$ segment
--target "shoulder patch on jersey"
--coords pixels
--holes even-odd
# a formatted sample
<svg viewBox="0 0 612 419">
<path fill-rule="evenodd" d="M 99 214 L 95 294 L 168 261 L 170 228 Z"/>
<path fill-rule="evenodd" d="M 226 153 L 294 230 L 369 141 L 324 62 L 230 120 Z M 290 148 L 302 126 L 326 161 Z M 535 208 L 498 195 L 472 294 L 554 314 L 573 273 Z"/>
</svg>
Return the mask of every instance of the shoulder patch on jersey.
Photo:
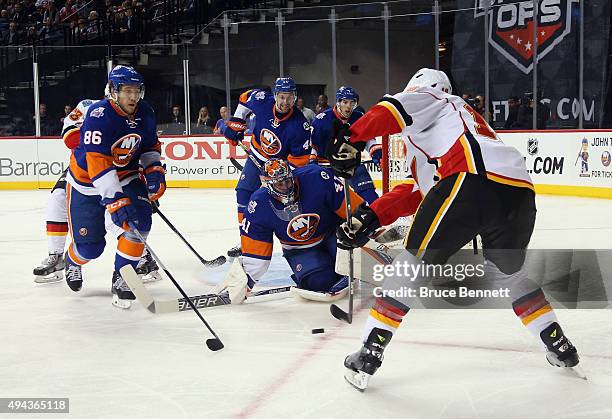
<svg viewBox="0 0 612 419">
<path fill-rule="evenodd" d="M 261 100 L 265 99 L 266 93 L 265 91 L 257 91 L 255 94 L 255 99 L 260 100 Z"/>
<path fill-rule="evenodd" d="M 326 180 L 329 180 L 330 178 L 329 174 L 326 171 L 322 170 L 321 173 L 321 177 Z"/>
<path fill-rule="evenodd" d="M 287 226 L 287 235 L 294 240 L 301 242 L 309 240 L 315 233 L 319 225 L 320 217 L 318 214 L 310 213 L 305 214 L 301 214 L 290 220 Z"/>
<path fill-rule="evenodd" d="M 99 107 L 91 111 L 90 116 L 92 117 L 99 118 L 103 116 L 105 109 L 104 107 Z"/>
<path fill-rule="evenodd" d="M 265 128 L 260 131 L 260 143 L 263 150 L 268 156 L 273 156 L 279 153 L 282 148 L 282 144 L 280 140 L 275 133 Z"/>
<path fill-rule="evenodd" d="M 323 119 L 325 117 L 325 113 L 323 112 L 322 112 L 316 115 L 317 120 L 318 119 Z"/>
<path fill-rule="evenodd" d="M 256 205 L 257 207 L 257 202 L 252 200 L 248 203 L 247 211 L 251 214 L 253 214 L 255 211 Z"/>
<path fill-rule="evenodd" d="M 111 147 L 111 154 L 113 158 L 113 164 L 118 167 L 123 167 L 128 165 L 140 147 L 141 140 L 141 136 L 137 134 L 129 134 L 120 138 Z"/>
<path fill-rule="evenodd" d="M 308 122 L 304 122 L 303 125 L 304 130 L 308 130 L 306 131 L 310 130 L 310 124 Z"/>
</svg>

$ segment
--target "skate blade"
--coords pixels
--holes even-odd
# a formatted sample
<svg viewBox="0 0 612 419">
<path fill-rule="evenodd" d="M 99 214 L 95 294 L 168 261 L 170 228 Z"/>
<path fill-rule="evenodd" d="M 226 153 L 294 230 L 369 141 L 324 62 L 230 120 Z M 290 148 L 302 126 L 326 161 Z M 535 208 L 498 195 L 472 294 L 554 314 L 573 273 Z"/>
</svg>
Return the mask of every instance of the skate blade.
<svg viewBox="0 0 612 419">
<path fill-rule="evenodd" d="M 117 307 L 125 310 L 130 309 L 133 300 L 131 300 L 119 299 L 117 295 L 113 293 L 112 304 Z"/>
<path fill-rule="evenodd" d="M 583 380 L 588 380 L 588 379 L 583 369 L 580 365 L 576 365 L 576 366 L 568 368 L 571 372 L 574 375 L 578 378 L 582 379 Z"/>
<path fill-rule="evenodd" d="M 143 275 L 141 279 L 143 284 L 145 284 L 159 281 L 163 279 L 163 278 L 159 272 L 160 271 L 154 271 L 144 275 Z"/>
<path fill-rule="evenodd" d="M 63 273 L 55 273 L 45 276 L 35 276 L 34 282 L 38 284 L 47 284 L 61 282 L 64 280 Z"/>
<path fill-rule="evenodd" d="M 372 376 L 361 371 L 356 372 L 352 370 L 348 369 L 347 370 L 344 375 L 345 380 L 354 387 L 361 392 L 364 392 L 368 386 L 369 381 Z"/>
</svg>

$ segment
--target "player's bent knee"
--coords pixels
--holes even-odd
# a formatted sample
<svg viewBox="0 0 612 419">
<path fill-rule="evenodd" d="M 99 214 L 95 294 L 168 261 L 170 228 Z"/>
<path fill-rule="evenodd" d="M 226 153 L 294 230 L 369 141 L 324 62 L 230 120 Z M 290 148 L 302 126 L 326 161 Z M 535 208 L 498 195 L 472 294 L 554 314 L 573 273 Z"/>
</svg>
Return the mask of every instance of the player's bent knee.
<svg viewBox="0 0 612 419">
<path fill-rule="evenodd" d="M 102 255 L 105 247 L 105 240 L 100 242 L 76 243 L 77 252 L 84 258 L 90 260 L 95 259 Z"/>
</svg>

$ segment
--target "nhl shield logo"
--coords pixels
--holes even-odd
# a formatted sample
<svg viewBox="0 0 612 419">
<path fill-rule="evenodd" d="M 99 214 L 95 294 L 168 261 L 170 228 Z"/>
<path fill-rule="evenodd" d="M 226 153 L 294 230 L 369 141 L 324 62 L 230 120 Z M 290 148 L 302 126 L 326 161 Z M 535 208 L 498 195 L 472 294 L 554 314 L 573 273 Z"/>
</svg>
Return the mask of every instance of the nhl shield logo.
<svg viewBox="0 0 612 419">
<path fill-rule="evenodd" d="M 527 150 L 530 156 L 531 155 L 536 155 L 538 152 L 538 142 L 537 138 L 530 138 L 529 140 L 528 138 Z"/>
<path fill-rule="evenodd" d="M 485 13 L 484 3 L 489 2 L 489 43 L 499 52 L 517 67 L 526 74 L 530 73 L 533 67 L 534 41 L 534 9 L 532 0 L 527 0 L 510 3 L 504 0 L 476 0 L 475 17 L 482 17 Z M 545 56 L 571 32 L 571 12 L 572 4 L 578 0 L 539 0 L 539 9 L 537 15 L 537 39 L 538 61 Z"/>
<path fill-rule="evenodd" d="M 301 242 L 309 240 L 315 233 L 318 227 L 320 221 L 320 217 L 318 214 L 310 213 L 308 214 L 301 214 L 290 220 L 287 226 L 287 235 L 294 240 Z"/>
</svg>

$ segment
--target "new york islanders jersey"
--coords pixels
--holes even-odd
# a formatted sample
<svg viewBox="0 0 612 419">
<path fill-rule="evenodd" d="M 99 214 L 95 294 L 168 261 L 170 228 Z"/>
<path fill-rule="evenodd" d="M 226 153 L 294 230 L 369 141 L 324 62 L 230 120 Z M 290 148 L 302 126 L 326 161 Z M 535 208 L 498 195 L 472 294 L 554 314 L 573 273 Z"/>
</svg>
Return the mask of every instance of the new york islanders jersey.
<svg viewBox="0 0 612 419">
<path fill-rule="evenodd" d="M 80 142 L 72 154 L 67 181 L 83 195 L 100 195 L 104 198 L 113 198 L 117 192 L 122 192 L 122 187 L 138 176 L 139 163 L 146 167 L 160 160 L 161 146 L 157 137 L 155 116 L 152 108 L 145 101 L 141 100 L 134 115 L 127 115 L 110 100 L 104 99 L 89 107 L 80 130 Z"/>
<path fill-rule="evenodd" d="M 460 98 L 428 87 L 423 87 L 414 91 L 385 96 L 350 128 L 352 142 L 365 141 L 373 135 L 384 135 L 401 133 L 406 147 L 406 157 L 415 184 L 400 187 L 404 198 L 400 204 L 396 199 L 391 207 L 385 209 L 391 219 L 391 213 L 398 216 L 414 213 L 420 201 L 420 197 L 426 195 L 433 186 L 442 179 L 459 172 L 471 173 L 486 176 L 489 180 L 518 187 L 533 188 L 523 157 L 514 147 L 505 145 L 485 120 Z M 378 203 L 374 203 L 372 207 L 378 215 L 381 207 L 391 201 L 386 199 Z M 402 204 L 409 204 L 412 208 L 407 208 Z"/>
<path fill-rule="evenodd" d="M 267 188 L 261 188 L 252 194 L 241 225 L 241 244 L 243 257 L 242 261 L 246 272 L 256 281 L 266 272 L 272 255 L 274 234 L 279 240 L 285 250 L 304 249 L 316 246 L 331 234 L 335 234 L 335 230 L 340 219 L 346 218 L 343 181 L 334 176 L 331 170 L 314 165 L 308 165 L 293 170 L 296 191 L 298 198 L 297 204 L 286 208 L 269 194 Z M 351 190 L 350 194 L 353 213 L 363 200 Z"/>
<path fill-rule="evenodd" d="M 78 103 L 78 105 L 63 119 L 62 138 L 66 146 L 71 150 L 77 147 L 80 141 L 80 128 L 83 122 L 88 109 L 93 103 L 97 102 L 97 100 L 85 99 Z"/>
<path fill-rule="evenodd" d="M 329 163 L 324 155 L 327 145 L 331 139 L 333 134 L 333 124 L 336 119 L 342 123 L 347 123 L 351 125 L 364 115 L 360 110 L 354 110 L 351 114 L 348 119 L 344 119 L 338 112 L 335 107 L 329 108 L 317 115 L 312 123 L 311 144 L 312 148 L 311 153 L 311 160 L 316 159 L 320 163 Z M 367 142 L 366 149 L 370 154 L 382 147 L 381 144 L 377 144 L 376 140 L 372 139 Z"/>
<path fill-rule="evenodd" d="M 294 107 L 286 114 L 281 116 L 277 114 L 274 97 L 272 93 L 262 90 L 250 90 L 241 95 L 239 104 L 234 116 L 246 121 L 251 113 L 255 113 L 255 125 L 253 130 L 252 151 L 255 156 L 262 161 L 272 157 L 285 159 L 297 167 L 308 163 L 310 151 L 310 125 L 300 110 Z"/>
</svg>

